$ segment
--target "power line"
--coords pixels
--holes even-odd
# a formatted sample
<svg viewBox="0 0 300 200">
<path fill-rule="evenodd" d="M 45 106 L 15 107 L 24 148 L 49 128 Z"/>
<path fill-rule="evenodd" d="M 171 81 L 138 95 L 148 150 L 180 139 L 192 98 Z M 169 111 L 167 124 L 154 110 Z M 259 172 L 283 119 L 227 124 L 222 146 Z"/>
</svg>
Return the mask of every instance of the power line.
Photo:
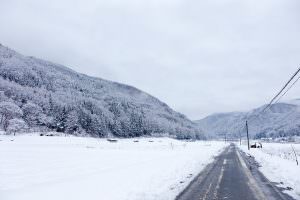
<svg viewBox="0 0 300 200">
<path fill-rule="evenodd" d="M 297 80 L 293 82 L 291 86 L 290 84 L 290 87 L 277 99 L 274 104 L 278 102 L 291 88 L 299 81 L 300 77 L 300 76 L 296 79 Z"/>
<path fill-rule="evenodd" d="M 293 75 L 289 80 L 284 86 L 275 96 L 270 102 L 262 111 L 263 112 L 271 106 L 274 101 L 285 89 L 296 76 L 300 71 L 300 67 Z"/>
<path fill-rule="evenodd" d="M 291 85 L 290 86 L 280 97 L 270 108 L 272 108 L 272 106 L 278 102 L 292 87 L 300 80 L 300 76 L 295 80 L 297 81 L 293 81 L 295 82 Z M 294 113 L 292 112 L 289 113 L 283 117 L 282 118 L 281 120 L 285 119 Z"/>
</svg>

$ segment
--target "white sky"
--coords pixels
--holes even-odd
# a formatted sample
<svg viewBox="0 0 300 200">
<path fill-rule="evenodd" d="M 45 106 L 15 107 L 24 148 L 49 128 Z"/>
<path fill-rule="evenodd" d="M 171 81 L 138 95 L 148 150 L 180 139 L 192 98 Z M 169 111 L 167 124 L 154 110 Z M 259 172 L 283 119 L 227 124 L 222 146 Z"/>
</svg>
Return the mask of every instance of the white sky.
<svg viewBox="0 0 300 200">
<path fill-rule="evenodd" d="M 135 0 L 4 0 L 0 0 L 0 43 L 16 50 L 26 55 L 31 55 L 65 65 L 79 72 L 98 77 L 132 85 L 157 97 L 168 104 L 176 110 L 185 114 L 192 119 L 199 119 L 211 113 L 244 110 L 248 110 L 268 102 L 300 65 L 300 0 L 294 0 Z M 298 84 L 287 94 L 287 99 L 299 98 L 300 84 Z"/>
</svg>

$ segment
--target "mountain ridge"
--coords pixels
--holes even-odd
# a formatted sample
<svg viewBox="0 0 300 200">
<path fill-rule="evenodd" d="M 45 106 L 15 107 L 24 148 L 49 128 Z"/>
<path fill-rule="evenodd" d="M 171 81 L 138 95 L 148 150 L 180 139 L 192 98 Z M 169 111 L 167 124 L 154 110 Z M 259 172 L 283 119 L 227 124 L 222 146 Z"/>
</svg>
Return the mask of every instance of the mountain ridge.
<svg viewBox="0 0 300 200">
<path fill-rule="evenodd" d="M 204 132 L 206 135 L 210 135 L 212 137 L 222 137 L 226 134 L 230 137 L 239 137 L 239 135 L 245 136 L 246 131 L 245 128 L 245 123 L 247 119 L 249 126 L 249 133 L 251 137 L 256 138 L 261 138 L 270 137 L 274 138 L 279 137 L 300 136 L 300 99 L 294 99 L 289 101 L 283 102 L 279 102 L 274 104 L 264 112 L 262 112 L 266 105 L 253 109 L 247 112 L 237 112 L 223 113 L 213 114 L 206 117 L 200 120 L 195 121 L 198 125 Z"/>
</svg>

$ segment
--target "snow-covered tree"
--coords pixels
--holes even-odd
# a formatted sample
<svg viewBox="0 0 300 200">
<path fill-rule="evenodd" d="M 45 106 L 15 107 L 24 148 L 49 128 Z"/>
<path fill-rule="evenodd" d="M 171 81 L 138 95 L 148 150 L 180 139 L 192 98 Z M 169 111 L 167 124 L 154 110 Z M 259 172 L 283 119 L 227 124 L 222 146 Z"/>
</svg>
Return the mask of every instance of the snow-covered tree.
<svg viewBox="0 0 300 200">
<path fill-rule="evenodd" d="M 8 125 L 8 121 L 11 119 L 15 118 L 19 118 L 22 117 L 23 113 L 19 106 L 18 106 L 14 103 L 13 102 L 9 102 L 5 101 L 6 102 L 0 102 L 0 113 L 1 117 L 0 119 L 0 123 L 4 130 L 6 130 Z"/>
<path fill-rule="evenodd" d="M 23 131 L 27 129 L 27 125 L 25 121 L 23 119 L 15 118 L 13 119 L 11 119 L 8 121 L 7 132 L 15 135 L 18 131 L 19 132 Z"/>
<path fill-rule="evenodd" d="M 33 103 L 27 103 L 22 107 L 24 120 L 26 121 L 28 125 L 33 126 L 41 125 L 41 121 L 40 120 L 42 117 L 43 112 L 41 107 Z"/>
<path fill-rule="evenodd" d="M 82 129 L 79 123 L 78 114 L 76 110 L 72 110 L 72 111 L 68 113 L 66 120 L 66 132 L 70 134 L 80 134 L 81 131 L 82 133 Z"/>
<path fill-rule="evenodd" d="M 0 102 L 9 101 L 9 99 L 4 93 L 4 91 L 0 91 Z"/>
</svg>

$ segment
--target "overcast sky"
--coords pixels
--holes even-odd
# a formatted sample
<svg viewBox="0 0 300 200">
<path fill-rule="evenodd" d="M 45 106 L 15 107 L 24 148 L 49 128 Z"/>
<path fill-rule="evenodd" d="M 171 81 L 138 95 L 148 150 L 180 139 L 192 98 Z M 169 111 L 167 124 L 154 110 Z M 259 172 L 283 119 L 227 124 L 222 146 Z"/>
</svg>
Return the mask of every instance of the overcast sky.
<svg viewBox="0 0 300 200">
<path fill-rule="evenodd" d="M 294 0 L 130 0 L 0 0 L 0 43 L 16 50 L 26 55 L 31 55 L 65 65 L 79 72 L 115 81 L 132 85 L 157 97 L 168 104 L 174 109 L 185 114 L 192 119 L 199 119 L 212 113 L 244 110 L 248 110 L 268 102 L 300 65 L 300 0 Z M 300 98 L 300 83 L 287 95 L 287 99 Z"/>
</svg>

